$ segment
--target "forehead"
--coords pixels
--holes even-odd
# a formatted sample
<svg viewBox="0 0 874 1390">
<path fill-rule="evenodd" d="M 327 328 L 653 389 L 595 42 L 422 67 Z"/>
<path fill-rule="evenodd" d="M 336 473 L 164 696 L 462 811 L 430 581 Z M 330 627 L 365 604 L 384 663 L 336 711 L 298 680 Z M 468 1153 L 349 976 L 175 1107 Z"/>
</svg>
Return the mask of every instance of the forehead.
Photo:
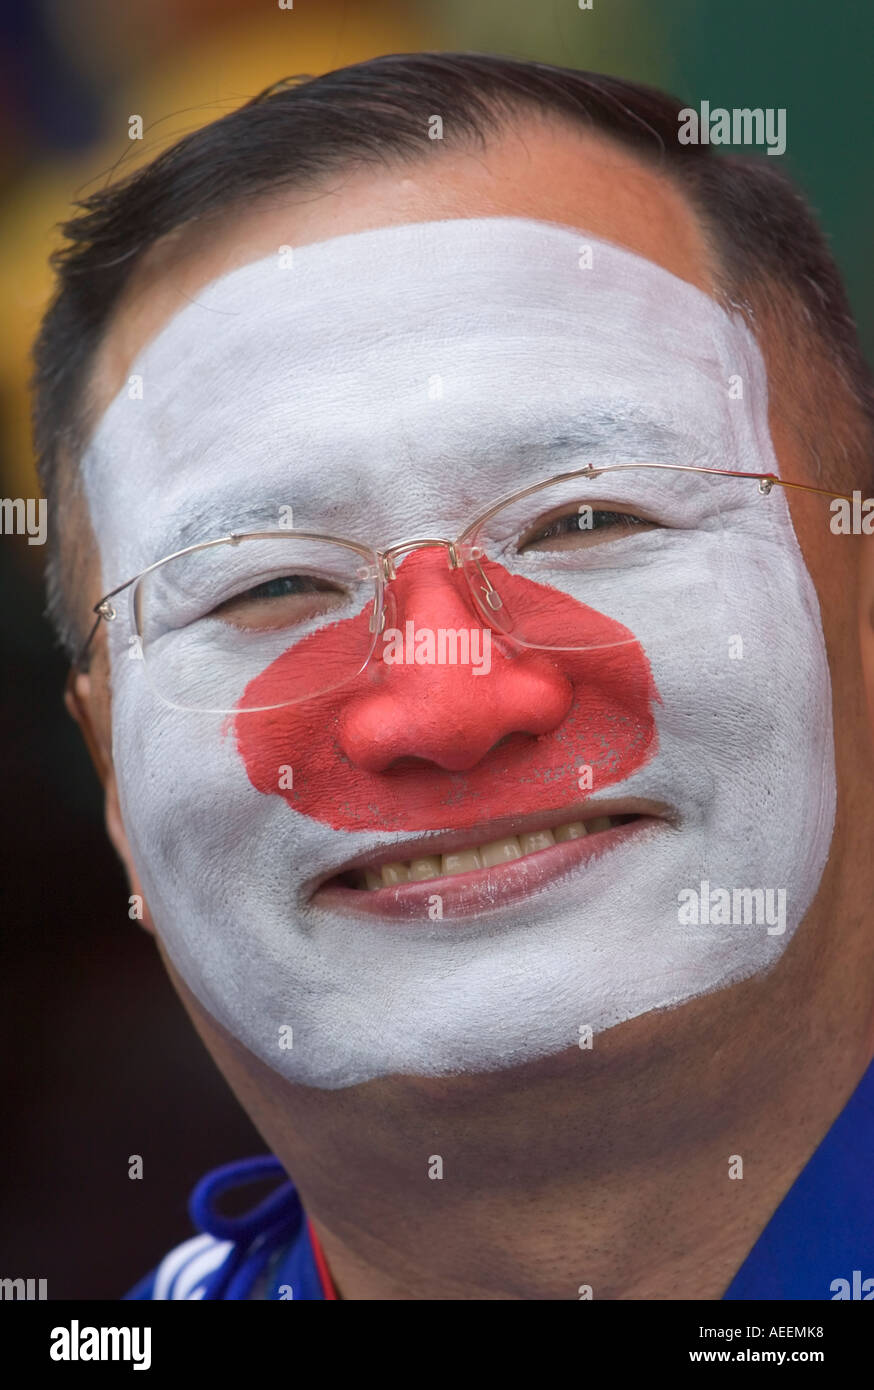
<svg viewBox="0 0 874 1390">
<path fill-rule="evenodd" d="M 250 202 L 176 230 L 150 250 L 138 266 L 109 323 L 95 361 L 91 390 L 98 417 L 125 383 L 131 364 L 148 342 L 210 282 L 287 244 L 297 247 L 356 232 L 404 223 L 468 217 L 525 217 L 581 229 L 631 251 L 707 293 L 715 280 L 715 258 L 698 221 L 681 194 L 665 176 L 610 140 L 557 122 L 528 117 L 493 137 L 483 150 L 454 149 L 436 141 L 429 159 L 391 169 L 350 169 L 321 179 L 317 186 L 296 191 L 276 189 Z"/>
</svg>

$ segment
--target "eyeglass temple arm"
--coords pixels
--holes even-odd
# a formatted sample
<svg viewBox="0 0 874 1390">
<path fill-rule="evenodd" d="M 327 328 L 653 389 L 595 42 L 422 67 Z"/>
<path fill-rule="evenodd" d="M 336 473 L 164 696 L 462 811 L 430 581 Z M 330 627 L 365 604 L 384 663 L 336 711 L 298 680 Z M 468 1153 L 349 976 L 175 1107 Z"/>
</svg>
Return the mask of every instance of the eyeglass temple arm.
<svg viewBox="0 0 874 1390">
<path fill-rule="evenodd" d="M 104 595 L 91 611 L 96 615 L 92 626 L 83 644 L 73 659 L 72 664 L 74 670 L 87 670 L 86 656 L 102 621 L 112 621 L 116 615 L 116 611 L 110 600 L 135 582 L 133 578 L 126 581 Z"/>
<path fill-rule="evenodd" d="M 849 501 L 853 500 L 851 496 L 834 490 L 784 479 L 773 473 L 738 472 L 734 470 L 722 469 L 712 469 L 692 466 L 672 465 L 648 465 L 640 465 L 646 467 L 660 466 L 685 471 L 715 474 L 722 476 L 748 479 L 768 484 L 768 490 L 775 485 L 785 489 L 797 490 Z"/>
<path fill-rule="evenodd" d="M 781 479 L 775 477 L 774 481 L 784 488 L 789 488 L 814 493 L 833 498 L 839 498 L 851 502 L 853 501 L 853 497 L 847 494 L 828 489 Z"/>
<path fill-rule="evenodd" d="M 71 674 L 75 671 L 87 671 L 89 663 L 86 659 L 91 645 L 104 615 L 98 613 L 92 626 L 84 642 L 73 657 L 71 665 Z"/>
</svg>

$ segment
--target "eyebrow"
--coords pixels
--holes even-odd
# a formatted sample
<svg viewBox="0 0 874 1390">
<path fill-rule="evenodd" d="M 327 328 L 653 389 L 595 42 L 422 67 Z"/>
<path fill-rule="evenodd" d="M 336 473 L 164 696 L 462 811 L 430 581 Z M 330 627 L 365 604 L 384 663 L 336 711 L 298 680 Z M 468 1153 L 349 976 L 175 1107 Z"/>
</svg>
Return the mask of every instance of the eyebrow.
<svg viewBox="0 0 874 1390">
<path fill-rule="evenodd" d="M 527 485 L 585 464 L 587 454 L 607 448 L 613 456 L 627 438 L 623 461 L 632 462 L 639 452 L 633 445 L 643 429 L 660 443 L 656 452 L 676 455 L 678 461 L 690 461 L 701 452 L 695 433 L 679 433 L 673 425 L 658 420 L 649 409 L 629 405 L 620 409 L 591 409 L 584 420 L 553 415 L 538 428 L 533 417 L 525 421 L 526 427 L 473 440 L 465 464 L 488 476 L 499 462 L 502 469 L 496 478 L 483 478 L 484 493 L 465 522 L 503 496 Z M 279 498 L 275 480 L 270 481 L 270 493 L 257 502 L 242 499 L 243 483 L 211 490 L 200 502 L 186 503 L 184 513 L 169 512 L 159 528 L 163 549 L 157 559 L 192 545 L 238 532 L 281 530 L 280 506 L 293 506 L 293 529 L 343 536 L 370 544 L 375 542 L 358 528 L 329 518 L 316 524 L 311 519 L 319 507 L 335 509 L 335 501 L 319 495 L 319 467 L 297 474 L 290 456 L 287 494 Z M 367 481 L 360 468 L 348 469 L 350 510 L 355 509 L 355 495 Z M 259 485 L 256 473 L 247 493 Z M 458 492 L 462 490 L 462 477 L 457 476 Z M 532 469 L 532 456 L 536 454 L 538 466 Z"/>
</svg>

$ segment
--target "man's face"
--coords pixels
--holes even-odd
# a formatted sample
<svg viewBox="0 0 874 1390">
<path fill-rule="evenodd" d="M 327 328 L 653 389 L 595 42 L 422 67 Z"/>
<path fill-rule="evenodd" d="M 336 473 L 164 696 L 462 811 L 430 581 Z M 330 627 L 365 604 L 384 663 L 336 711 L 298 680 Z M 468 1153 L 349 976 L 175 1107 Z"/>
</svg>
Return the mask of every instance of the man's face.
<svg viewBox="0 0 874 1390">
<path fill-rule="evenodd" d="M 180 711 L 157 701 L 118 623 L 113 644 L 113 756 L 129 853 L 169 959 L 202 1005 L 251 1051 L 288 1078 L 331 1088 L 392 1074 L 491 1070 L 572 1047 L 582 1034 L 715 993 L 776 964 L 815 896 L 831 839 L 834 798 L 829 676 L 814 592 L 779 489 L 764 499 L 752 484 L 655 473 L 611 483 L 603 515 L 643 518 L 580 556 L 546 534 L 536 506 L 521 532 L 535 543 L 490 553 L 495 578 L 516 614 L 536 613 L 558 651 L 493 643 L 490 670 L 381 662 L 311 702 L 228 718 Z M 409 536 L 453 537 L 500 496 L 585 463 L 671 463 L 793 475 L 771 452 L 763 363 L 751 338 L 707 297 L 711 260 L 695 223 L 674 192 L 623 154 L 576 135 L 534 129 L 479 158 L 450 155 L 403 176 L 353 176 L 309 201 L 273 200 L 220 233 L 193 238 L 143 279 L 108 337 L 99 371 L 108 404 L 83 470 L 106 589 L 187 543 L 275 523 L 290 505 L 296 528 L 385 545 Z M 441 548 L 407 554 L 389 588 L 391 626 L 484 628 Z M 281 641 L 260 664 L 241 663 L 237 691 L 280 691 L 306 665 L 329 664 L 363 619 L 341 607 L 303 646 Z M 738 922 L 680 912 L 704 887 L 767 894 L 768 916 Z M 338 874 L 431 860 L 420 882 L 394 889 Z M 142 378 L 142 400 L 117 391 L 130 372 Z M 602 816 L 640 815 L 633 825 L 603 827 Z M 282 266 L 279 247 L 295 246 L 294 266 Z"/>
</svg>

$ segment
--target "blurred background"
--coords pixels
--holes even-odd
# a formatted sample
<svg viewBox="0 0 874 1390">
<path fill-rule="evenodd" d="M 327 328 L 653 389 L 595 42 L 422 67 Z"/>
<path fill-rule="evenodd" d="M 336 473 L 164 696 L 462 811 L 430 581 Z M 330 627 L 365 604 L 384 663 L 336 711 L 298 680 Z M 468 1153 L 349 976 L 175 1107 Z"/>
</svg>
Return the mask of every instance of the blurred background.
<svg viewBox="0 0 874 1390">
<path fill-rule="evenodd" d="M 36 497 L 28 421 L 29 348 L 52 287 L 46 263 L 71 202 L 152 156 L 182 134 L 219 116 L 284 75 L 319 72 L 383 53 L 423 49 L 491 51 L 615 74 L 666 88 L 691 105 L 786 107 L 788 143 L 783 164 L 807 193 L 834 246 L 869 356 L 874 348 L 874 278 L 869 250 L 874 201 L 870 60 L 874 45 L 874 12 L 868 0 L 823 7 L 818 0 L 710 0 L 592 0 L 591 10 L 569 0 L 297 0 L 287 10 L 268 0 L 27 0 L 2 7 L 0 51 L 0 497 Z M 265 1149 L 187 1022 L 146 935 L 127 916 L 127 887 L 104 835 L 99 787 L 61 700 L 66 667 L 43 616 L 42 549 L 20 536 L 0 536 L 2 772 L 2 1004 L 3 1135 L 0 1159 L 0 1277 L 47 1277 L 49 1297 L 116 1298 L 190 1232 L 185 1209 L 189 1189 L 206 1168 Z M 144 1181 L 127 1178 L 130 1154 L 143 1155 Z M 128 139 L 128 119 L 142 115 L 145 139 Z"/>
</svg>

